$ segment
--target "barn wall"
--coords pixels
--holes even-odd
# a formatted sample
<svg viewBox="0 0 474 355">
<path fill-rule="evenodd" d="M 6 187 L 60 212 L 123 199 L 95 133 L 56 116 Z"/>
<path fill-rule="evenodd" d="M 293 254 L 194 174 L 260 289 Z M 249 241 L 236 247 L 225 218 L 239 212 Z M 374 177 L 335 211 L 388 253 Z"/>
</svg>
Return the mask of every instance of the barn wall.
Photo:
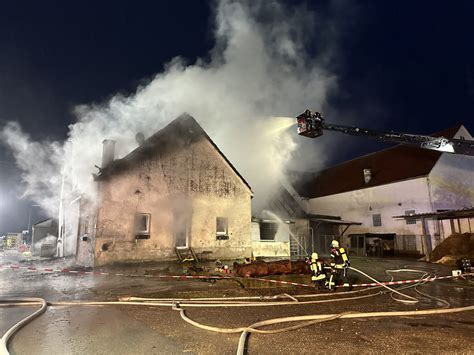
<svg viewBox="0 0 474 355">
<path fill-rule="evenodd" d="M 363 223 L 359 226 L 354 225 L 350 227 L 350 234 L 369 233 L 394 233 L 407 235 L 414 234 L 422 234 L 422 230 L 420 222 L 413 224 L 406 224 L 405 220 L 392 218 L 393 216 L 404 215 L 406 210 L 415 210 L 416 213 L 431 211 L 430 198 L 428 190 L 427 179 L 423 177 L 390 184 L 316 198 L 309 201 L 310 209 L 310 213 L 316 214 L 333 215 L 339 216 L 344 220 L 354 221 Z M 382 226 L 373 227 L 372 214 L 381 214 Z"/>
</svg>

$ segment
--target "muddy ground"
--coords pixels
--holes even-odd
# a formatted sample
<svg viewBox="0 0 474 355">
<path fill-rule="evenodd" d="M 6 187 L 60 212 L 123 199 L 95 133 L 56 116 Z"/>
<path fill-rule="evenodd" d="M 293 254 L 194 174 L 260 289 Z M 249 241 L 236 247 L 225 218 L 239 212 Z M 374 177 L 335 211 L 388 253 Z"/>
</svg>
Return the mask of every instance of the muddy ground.
<svg viewBox="0 0 474 355">
<path fill-rule="evenodd" d="M 235 354 L 240 333 L 232 334 L 215 333 L 197 328 L 184 322 L 178 312 L 165 307 L 123 306 L 89 307 L 73 307 L 55 306 L 48 308 L 47 312 L 18 332 L 11 342 L 10 350 L 15 354 L 85 354 L 161 354 L 166 353 Z M 360 319 L 339 319 L 280 334 L 251 334 L 247 346 L 250 354 L 299 353 L 326 351 L 353 353 L 474 353 L 474 311 L 449 315 Z M 181 297 L 264 295 L 308 293 L 313 290 L 298 287 L 272 287 L 268 283 L 244 282 L 244 288 L 238 283 L 227 279 L 213 283 L 198 281 L 159 281 L 151 278 L 62 274 L 50 274 L 0 268 L 0 298 L 36 296 L 43 297 L 50 301 L 65 300 L 114 300 L 120 296 Z M 187 308 L 186 313 L 191 319 L 207 325 L 230 328 L 246 326 L 262 320 L 288 316 L 337 313 L 349 311 L 358 312 L 423 309 L 442 306 L 438 301 L 423 299 L 416 305 L 407 305 L 394 301 L 389 294 L 356 300 L 327 303 L 245 308 Z M 426 292 L 446 300 L 454 307 L 474 305 L 474 283 L 467 280 L 440 280 L 420 287 L 421 291 Z M 440 275 L 450 274 L 450 268 L 419 262 L 409 259 L 354 259 L 352 265 L 380 279 L 388 280 L 385 270 L 403 267 L 425 269 Z M 103 270 L 113 273 L 146 274 L 183 272 L 183 264 L 148 264 L 127 266 L 117 265 Z M 0 332 L 32 311 L 32 307 L 1 307 L 0 312 Z M 23 262 L 19 264 L 60 268 L 67 264 L 67 260 Z M 19 262 L 17 254 L 2 254 L 0 263 L 7 266 Z M 292 281 L 308 283 L 308 276 L 289 277 Z M 414 274 L 400 274 L 397 279 L 411 278 Z M 354 275 L 354 281 L 367 281 Z M 378 291 L 364 291 L 360 295 Z M 408 294 L 415 295 L 412 289 Z"/>
</svg>

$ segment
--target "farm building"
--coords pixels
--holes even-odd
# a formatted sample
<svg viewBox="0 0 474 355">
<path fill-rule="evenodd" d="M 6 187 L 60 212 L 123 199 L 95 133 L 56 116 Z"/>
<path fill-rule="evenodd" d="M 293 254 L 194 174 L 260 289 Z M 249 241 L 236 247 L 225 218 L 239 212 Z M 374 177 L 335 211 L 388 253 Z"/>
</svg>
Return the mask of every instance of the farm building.
<svg viewBox="0 0 474 355">
<path fill-rule="evenodd" d="M 308 199 L 308 212 L 312 214 L 338 215 L 345 219 L 362 222 L 361 226 L 353 226 L 345 241 L 352 251 L 363 255 L 380 254 L 407 253 L 424 254 L 430 251 L 445 238 L 455 232 L 470 232 L 474 227 L 473 220 L 465 214 L 456 214 L 460 217 L 445 218 L 441 212 L 471 208 L 474 204 L 474 156 L 456 155 L 401 145 L 393 147 L 357 158 L 329 168 L 322 171 L 304 183 L 298 185 L 299 193 Z M 462 124 L 434 135 L 449 138 L 472 139 L 471 135 Z M 420 218 L 420 214 L 426 214 L 429 218 Z"/>
</svg>

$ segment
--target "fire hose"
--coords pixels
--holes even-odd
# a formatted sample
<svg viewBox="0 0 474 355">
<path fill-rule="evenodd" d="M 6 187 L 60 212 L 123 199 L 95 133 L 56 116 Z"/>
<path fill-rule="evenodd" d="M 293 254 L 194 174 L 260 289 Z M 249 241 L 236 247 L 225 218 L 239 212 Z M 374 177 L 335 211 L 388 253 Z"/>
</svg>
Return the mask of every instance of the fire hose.
<svg viewBox="0 0 474 355">
<path fill-rule="evenodd" d="M 26 298 L 11 300 L 0 300 L 0 304 L 7 305 L 28 305 L 41 303 L 41 308 L 19 322 L 9 329 L 2 338 L 2 355 L 8 354 L 7 345 L 9 339 L 20 328 L 33 319 L 46 311 L 47 305 L 68 306 L 124 305 L 149 306 L 166 306 L 180 312 L 181 318 L 194 326 L 210 331 L 225 333 L 235 333 L 242 332 L 239 342 L 238 354 L 243 354 L 247 336 L 251 333 L 259 333 L 270 334 L 293 330 L 321 322 L 345 318 L 408 316 L 453 313 L 474 310 L 474 306 L 463 307 L 459 308 L 432 309 L 417 311 L 372 312 L 364 313 L 347 312 L 338 314 L 320 315 L 312 315 L 272 319 L 252 324 L 248 327 L 232 328 L 220 328 L 205 325 L 189 319 L 181 307 L 243 307 L 289 305 L 334 302 L 366 298 L 376 296 L 388 292 L 392 295 L 395 293 L 407 298 L 403 300 L 395 299 L 394 300 L 412 304 L 420 300 L 397 291 L 408 288 L 415 287 L 416 292 L 428 298 L 435 299 L 449 306 L 446 301 L 426 294 L 416 289 L 417 286 L 424 283 L 424 279 L 428 280 L 429 276 L 427 272 L 416 270 L 387 270 L 388 274 L 402 271 L 409 272 L 420 272 L 424 273 L 420 283 L 406 286 L 396 290 L 385 285 L 359 270 L 351 267 L 351 269 L 362 274 L 389 291 L 373 293 L 367 295 L 338 298 L 342 295 L 362 292 L 367 290 L 350 291 L 334 294 L 290 295 L 286 294 L 263 297 L 258 296 L 223 298 L 163 299 L 138 298 L 134 297 L 124 298 L 119 301 L 93 301 L 71 302 L 47 302 L 43 299 L 33 298 Z M 275 324 L 304 321 L 304 323 L 284 328 L 273 330 L 261 330 L 257 328 Z M 244 302 L 239 300 L 248 299 L 272 300 L 283 297 L 290 298 L 292 302 Z M 318 297 L 320 296 L 338 296 L 336 298 L 308 301 L 300 301 L 296 298 L 305 297 Z"/>
<path fill-rule="evenodd" d="M 32 320 L 45 312 L 47 308 L 47 304 L 45 300 L 40 298 L 17 298 L 12 301 L 15 302 L 31 302 L 40 303 L 42 306 L 33 313 L 29 315 L 19 322 L 18 322 L 9 329 L 7 331 L 0 340 L 0 355 L 7 355 L 9 354 L 7 346 L 9 340 L 14 333 L 26 324 Z M 10 300 L 2 300 L 2 302 L 7 302 Z"/>
</svg>

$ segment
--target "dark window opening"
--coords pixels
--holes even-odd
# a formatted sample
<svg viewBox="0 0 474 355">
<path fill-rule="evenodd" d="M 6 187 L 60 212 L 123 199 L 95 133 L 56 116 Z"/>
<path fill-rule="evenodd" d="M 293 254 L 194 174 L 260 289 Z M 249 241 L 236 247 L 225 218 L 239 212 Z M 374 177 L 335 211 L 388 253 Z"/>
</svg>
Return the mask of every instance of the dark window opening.
<svg viewBox="0 0 474 355">
<path fill-rule="evenodd" d="M 373 222 L 373 226 L 375 227 L 382 226 L 381 215 L 382 214 L 373 214 L 372 216 Z"/>
<path fill-rule="evenodd" d="M 149 235 L 150 233 L 150 217 L 151 215 L 147 213 L 137 213 L 135 216 L 135 234 L 138 235 Z M 149 239 L 147 238 L 136 238 L 139 239 Z"/>
<path fill-rule="evenodd" d="M 216 220 L 216 234 L 218 237 L 227 236 L 228 236 L 228 218 L 224 217 L 217 217 Z"/>
<path fill-rule="evenodd" d="M 260 222 L 260 240 L 268 240 L 273 241 L 275 240 L 275 236 L 278 230 L 278 225 L 279 224 L 275 223 L 262 222 L 261 224 Z"/>
</svg>

